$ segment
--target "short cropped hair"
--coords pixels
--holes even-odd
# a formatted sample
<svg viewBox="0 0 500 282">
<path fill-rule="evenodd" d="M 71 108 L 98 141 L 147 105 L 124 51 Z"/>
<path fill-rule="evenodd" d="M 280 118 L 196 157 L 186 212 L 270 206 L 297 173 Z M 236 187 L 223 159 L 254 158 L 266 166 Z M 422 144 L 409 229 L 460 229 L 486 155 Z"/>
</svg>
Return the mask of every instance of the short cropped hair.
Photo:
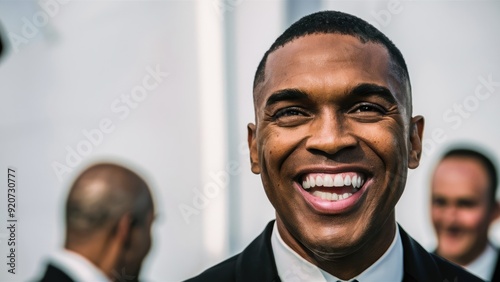
<svg viewBox="0 0 500 282">
<path fill-rule="evenodd" d="M 489 199 L 492 206 L 496 201 L 496 195 L 498 184 L 498 175 L 496 167 L 492 159 L 488 157 L 484 154 L 478 151 L 466 148 L 455 148 L 450 150 L 445 153 L 442 159 L 453 157 L 467 158 L 477 160 L 484 168 L 488 176 L 489 180 L 490 186 L 488 190 L 490 193 Z"/>
<path fill-rule="evenodd" d="M 367 22 L 359 18 L 352 15 L 336 11 L 322 11 L 305 16 L 293 24 L 280 36 L 276 40 L 266 52 L 263 57 L 258 66 L 255 74 L 253 87 L 254 91 L 259 84 L 264 81 L 265 73 L 265 66 L 269 55 L 276 50 L 293 40 L 307 35 L 316 34 L 337 34 L 350 35 L 356 37 L 363 43 L 370 42 L 378 43 L 386 47 L 395 67 L 394 69 L 403 82 L 405 78 L 408 84 L 409 94 L 408 101 L 411 101 L 411 87 L 409 77 L 408 69 L 402 54 L 392 41 L 386 37 L 383 33 Z M 411 111 L 411 102 L 409 103 Z"/>
</svg>

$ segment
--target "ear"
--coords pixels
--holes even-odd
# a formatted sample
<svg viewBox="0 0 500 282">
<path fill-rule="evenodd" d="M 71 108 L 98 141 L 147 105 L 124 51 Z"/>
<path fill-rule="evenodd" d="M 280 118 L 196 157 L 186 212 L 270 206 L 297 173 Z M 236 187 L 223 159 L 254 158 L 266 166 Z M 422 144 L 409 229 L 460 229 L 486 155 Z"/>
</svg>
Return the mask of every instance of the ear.
<svg viewBox="0 0 500 282">
<path fill-rule="evenodd" d="M 421 116 L 416 116 L 411 119 L 409 138 L 410 144 L 409 150 L 408 165 L 409 168 L 413 169 L 418 167 L 421 158 L 424 123 L 424 118 Z"/>
<path fill-rule="evenodd" d="M 496 220 L 500 217 L 500 203 L 499 203 L 495 201 L 494 205 L 493 205 L 491 213 L 490 224 Z"/>
<path fill-rule="evenodd" d="M 132 226 L 132 221 L 130 213 L 128 213 L 120 217 L 117 225 L 115 235 L 116 240 L 123 243 L 123 245 L 127 244 Z"/>
<path fill-rule="evenodd" d="M 259 163 L 259 159 L 257 146 L 256 135 L 256 125 L 251 123 L 249 123 L 247 127 L 247 135 L 248 133 L 247 139 L 250 155 L 251 169 L 254 174 L 258 174 L 261 172 Z"/>
<path fill-rule="evenodd" d="M 112 272 L 119 265 L 122 258 L 124 250 L 126 249 L 126 245 L 129 244 L 130 230 L 132 228 L 131 223 L 131 217 L 128 213 L 121 216 L 117 223 L 111 228 L 110 228 L 105 245 L 105 247 L 102 252 L 98 266 L 108 277 L 112 277 Z"/>
</svg>

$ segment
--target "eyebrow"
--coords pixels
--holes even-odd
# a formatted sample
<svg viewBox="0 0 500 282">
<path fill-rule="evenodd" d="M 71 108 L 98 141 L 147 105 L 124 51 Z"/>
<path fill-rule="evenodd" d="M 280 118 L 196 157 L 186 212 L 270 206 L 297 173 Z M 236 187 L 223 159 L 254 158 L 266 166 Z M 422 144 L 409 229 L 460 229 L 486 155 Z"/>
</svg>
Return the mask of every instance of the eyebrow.
<svg viewBox="0 0 500 282">
<path fill-rule="evenodd" d="M 349 91 L 353 96 L 358 97 L 363 97 L 376 96 L 380 97 L 385 100 L 389 103 L 393 104 L 397 104 L 396 98 L 395 97 L 391 91 L 387 88 L 386 87 L 375 84 L 369 83 L 363 83 L 356 85 L 353 89 Z"/>
<path fill-rule="evenodd" d="M 371 83 L 362 83 L 357 85 L 352 89 L 348 90 L 348 92 L 351 96 L 359 98 L 359 97 L 363 97 L 378 96 L 385 100 L 389 103 L 394 104 L 398 104 L 394 96 L 390 90 L 386 87 Z M 281 101 L 289 101 L 305 99 L 310 96 L 304 91 L 299 89 L 293 88 L 285 89 L 279 90 L 270 95 L 266 102 L 265 108 Z"/>
<path fill-rule="evenodd" d="M 277 91 L 270 95 L 266 102 L 266 107 L 270 106 L 281 101 L 285 101 L 296 100 L 304 99 L 308 97 L 307 93 L 301 90 L 293 88 L 289 89 L 285 89 Z"/>
</svg>

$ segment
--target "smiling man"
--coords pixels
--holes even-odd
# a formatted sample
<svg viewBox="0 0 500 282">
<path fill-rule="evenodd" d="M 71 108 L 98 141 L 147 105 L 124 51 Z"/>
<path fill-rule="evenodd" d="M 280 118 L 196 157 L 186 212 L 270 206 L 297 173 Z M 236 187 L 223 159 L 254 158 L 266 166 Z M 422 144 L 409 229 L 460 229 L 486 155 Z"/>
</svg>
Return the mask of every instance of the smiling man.
<svg viewBox="0 0 500 282">
<path fill-rule="evenodd" d="M 480 281 L 462 269 L 426 252 L 397 225 L 395 219 L 395 206 L 404 190 L 408 168 L 416 168 L 419 163 L 424 120 L 421 116 L 412 117 L 410 81 L 403 56 L 390 40 L 372 26 L 357 17 L 335 11 L 325 11 L 306 16 L 287 29 L 266 52 L 256 72 L 254 83 L 255 124 L 248 124 L 248 138 L 252 173 L 260 174 L 266 194 L 276 211 L 276 221 L 271 222 L 260 236 L 241 253 L 204 272 L 192 281 L 447 281 Z"/>
<path fill-rule="evenodd" d="M 476 150 L 465 148 L 454 148 L 447 152 L 440 161 L 434 172 L 431 188 L 431 214 L 438 241 L 436 253 L 445 258 L 464 267 L 476 275 L 488 281 L 500 281 L 500 269 L 499 250 L 488 241 L 488 233 L 490 225 L 500 216 L 500 207 L 495 198 L 498 184 L 497 170 L 492 160 L 484 154 Z"/>
</svg>

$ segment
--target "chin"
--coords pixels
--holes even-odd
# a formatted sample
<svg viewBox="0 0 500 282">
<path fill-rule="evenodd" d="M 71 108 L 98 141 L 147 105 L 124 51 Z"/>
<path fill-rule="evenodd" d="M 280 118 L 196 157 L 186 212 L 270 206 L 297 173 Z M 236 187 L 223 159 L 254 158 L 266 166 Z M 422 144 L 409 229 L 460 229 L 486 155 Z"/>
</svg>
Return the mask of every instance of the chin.
<svg viewBox="0 0 500 282">
<path fill-rule="evenodd" d="M 334 234 L 329 234 L 327 235 L 311 237 L 301 241 L 306 247 L 306 248 L 316 256 L 322 258 L 326 260 L 333 260 L 344 257 L 358 250 L 362 244 L 358 239 L 351 236 L 343 236 L 341 235 L 337 236 Z"/>
</svg>

